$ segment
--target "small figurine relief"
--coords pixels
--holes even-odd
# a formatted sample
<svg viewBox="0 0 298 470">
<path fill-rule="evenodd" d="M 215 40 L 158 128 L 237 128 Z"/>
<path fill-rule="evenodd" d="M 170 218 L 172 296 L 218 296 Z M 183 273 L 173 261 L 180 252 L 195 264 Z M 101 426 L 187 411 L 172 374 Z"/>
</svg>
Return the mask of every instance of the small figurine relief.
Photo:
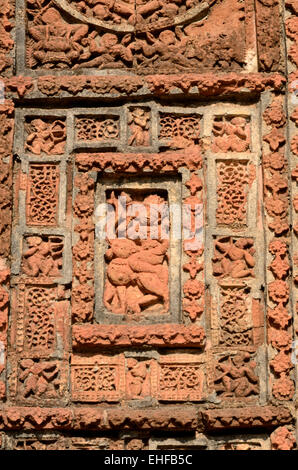
<svg viewBox="0 0 298 470">
<path fill-rule="evenodd" d="M 245 238 L 221 237 L 214 240 L 214 256 L 212 260 L 213 262 L 213 274 L 221 278 L 240 279 L 254 277 L 254 271 L 255 261 L 254 257 L 255 251 L 253 247 L 254 243 L 253 239 Z"/>
<path fill-rule="evenodd" d="M 128 358 L 126 362 L 127 363 L 126 384 L 126 392 L 127 398 L 132 399 L 139 399 L 147 397 L 150 397 L 151 392 L 150 387 L 150 361 L 142 360 L 138 360 L 134 358 Z"/>
<path fill-rule="evenodd" d="M 128 126 L 130 131 L 130 135 L 128 141 L 128 145 L 131 146 L 142 147 L 146 147 L 150 145 L 150 111 L 145 108 L 137 107 L 138 108 L 131 109 L 129 113 Z"/>
<path fill-rule="evenodd" d="M 66 128 L 64 120 L 44 118 L 44 119 L 39 118 L 37 119 L 33 119 L 24 125 L 28 135 L 26 140 L 25 149 L 34 154 L 38 155 L 45 153 L 48 155 L 59 155 L 64 153 L 66 140 Z"/>
<path fill-rule="evenodd" d="M 250 145 L 250 123 L 249 118 L 241 117 L 226 116 L 224 117 L 219 117 L 215 118 L 213 126 L 213 144 L 211 148 L 213 152 L 245 152 L 249 151 Z"/>
<path fill-rule="evenodd" d="M 152 194 L 144 197 L 127 193 L 123 191 L 118 198 L 113 191 L 107 202 L 114 206 L 116 217 L 115 238 L 108 240 L 109 247 L 105 255 L 106 263 L 106 281 L 104 293 L 104 305 L 110 312 L 121 315 L 148 313 L 152 312 L 167 313 L 169 309 L 168 263 L 169 259 L 168 251 L 169 245 L 169 239 L 163 239 L 161 230 L 167 228 L 169 223 L 168 204 L 164 198 L 156 194 Z M 156 238 L 151 237 L 150 220 L 156 230 Z M 121 220 L 118 216 L 124 209 L 128 217 Z M 142 208 L 142 213 L 137 212 Z"/>
<path fill-rule="evenodd" d="M 40 277 L 49 277 L 53 278 L 61 276 L 62 265 L 63 241 L 61 237 L 42 235 L 44 236 L 27 236 L 25 239 L 25 243 L 26 247 L 23 255 L 22 264 L 22 271 L 26 276 L 35 278 Z"/>
<path fill-rule="evenodd" d="M 99 116 L 101 117 L 90 118 L 92 117 L 83 117 L 77 118 L 76 123 L 76 133 L 78 141 L 98 141 L 96 142 L 115 140 L 119 139 L 120 133 L 119 122 L 119 118 Z"/>
<path fill-rule="evenodd" d="M 216 373 L 214 382 L 217 395 L 222 398 L 245 398 L 258 395 L 259 391 L 259 379 L 255 372 L 256 362 L 252 360 L 250 354 L 247 352 L 240 352 L 232 357 L 228 354 L 218 360 L 216 367 Z"/>
</svg>

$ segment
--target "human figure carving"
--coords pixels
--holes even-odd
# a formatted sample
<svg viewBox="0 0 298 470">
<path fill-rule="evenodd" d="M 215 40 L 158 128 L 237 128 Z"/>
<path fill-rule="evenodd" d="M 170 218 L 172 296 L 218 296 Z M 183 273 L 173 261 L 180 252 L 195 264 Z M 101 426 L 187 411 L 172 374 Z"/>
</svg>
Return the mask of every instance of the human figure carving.
<svg viewBox="0 0 298 470">
<path fill-rule="evenodd" d="M 179 12 L 179 6 L 177 6 L 182 4 L 182 0 L 152 0 L 145 3 L 144 5 L 137 7 L 137 13 L 143 22 L 145 18 L 149 16 L 150 23 L 156 21 L 161 17 L 174 18 Z"/>
<path fill-rule="evenodd" d="M 130 112 L 130 116 L 128 122 L 129 127 L 131 132 L 131 135 L 128 141 L 128 145 L 133 146 L 131 145 L 138 146 L 149 146 L 150 142 L 149 128 L 150 126 L 150 112 L 142 108 L 135 108 Z"/>
<path fill-rule="evenodd" d="M 230 151 L 243 152 L 248 150 L 250 141 L 250 130 L 249 125 L 245 117 L 238 116 L 228 120 L 215 121 L 213 125 L 214 142 L 213 147 L 213 151 L 219 152 L 222 151 Z"/>
<path fill-rule="evenodd" d="M 168 29 L 161 32 L 157 39 L 149 32 L 146 33 L 146 40 L 138 40 L 131 44 L 131 48 L 138 54 L 141 50 L 144 55 L 137 54 L 136 56 L 142 66 L 146 66 L 146 67 L 155 65 L 172 64 L 176 66 L 179 70 L 183 70 L 191 65 L 189 59 L 184 56 L 186 52 L 189 39 L 188 37 L 183 35 L 182 30 L 178 27 L 176 27 L 174 32 Z"/>
<path fill-rule="evenodd" d="M 41 119 L 33 119 L 28 127 L 30 133 L 27 138 L 26 145 L 26 149 L 35 154 L 40 155 L 43 151 L 47 154 L 61 154 L 64 152 L 66 136 L 66 130 L 64 122 L 58 120 L 51 123 L 46 122 Z"/>
<path fill-rule="evenodd" d="M 23 271 L 27 276 L 36 277 L 39 275 L 54 277 L 59 275 L 59 269 L 62 264 L 61 256 L 62 257 L 63 244 L 60 240 L 55 243 L 49 240 L 45 241 L 39 236 L 26 237 L 28 238 L 26 240 L 28 247 L 23 256 Z"/>
<path fill-rule="evenodd" d="M 149 378 L 148 361 L 138 361 L 133 358 L 128 358 L 127 363 L 128 371 L 126 376 L 127 384 L 127 391 L 129 398 L 139 398 L 151 395 L 150 394 L 150 385 Z"/>
<path fill-rule="evenodd" d="M 29 33 L 34 40 L 38 42 L 34 44 L 33 51 L 33 58 L 42 63 L 46 68 L 56 67 L 65 68 L 71 65 L 73 61 L 77 60 L 83 52 L 83 48 L 80 43 L 88 32 L 88 26 L 81 24 L 68 24 L 64 22 L 59 12 L 53 8 L 50 8 L 35 18 L 35 24 L 38 21 L 43 23 L 29 27 Z"/>
<path fill-rule="evenodd" d="M 104 304 L 106 308 L 114 313 L 125 314 L 129 313 L 140 314 L 144 308 L 162 301 L 163 307 L 162 312 L 167 312 L 169 308 L 169 298 L 167 255 L 169 244 L 168 239 L 160 239 L 160 232 L 157 239 L 141 239 L 117 238 L 108 240 L 110 247 L 107 251 L 105 256 L 108 264 L 106 272 L 106 282 L 104 294 Z M 116 235 L 123 232 L 135 217 L 129 216 L 116 225 Z M 151 202 L 166 202 L 161 198 L 150 195 L 143 200 L 144 208 Z M 118 220 L 118 201 L 113 192 L 108 202 L 113 203 L 116 210 L 116 220 Z M 127 194 L 122 191 L 120 203 L 124 204 L 122 198 L 126 197 L 126 203 L 129 205 L 133 204 L 133 199 Z M 147 216 L 138 220 L 144 227 L 148 236 L 149 225 Z M 153 217 L 156 223 L 160 222 L 158 214 L 153 211 Z"/>
<path fill-rule="evenodd" d="M 105 33 L 100 39 L 100 45 L 98 45 L 96 39 L 99 34 L 95 31 L 93 31 L 85 42 L 89 47 L 88 51 L 81 55 L 80 59 L 82 60 L 89 59 L 92 55 L 96 55 L 96 57 L 87 62 L 76 64 L 74 68 L 82 67 L 82 66 L 87 68 L 96 67 L 99 69 L 106 68 L 119 68 L 124 63 L 127 65 L 131 65 L 133 61 L 133 55 L 131 49 L 131 45 L 128 45 L 131 39 L 131 35 L 129 34 L 125 35 L 120 42 L 116 34 L 110 33 Z"/>
<path fill-rule="evenodd" d="M 215 390 L 223 397 L 232 397 L 234 396 L 239 398 L 246 397 L 257 394 L 259 393 L 258 378 L 253 370 L 256 366 L 255 361 L 250 361 L 250 357 L 249 353 L 242 353 L 242 352 L 232 358 L 229 356 L 224 358 L 224 361 L 219 362 L 217 366 L 217 370 L 220 374 L 215 377 Z"/>
<path fill-rule="evenodd" d="M 119 24 L 124 20 L 122 19 L 127 19 L 129 24 L 135 24 L 136 15 L 135 15 L 134 0 L 125 0 L 121 1 L 117 0 L 83 0 L 77 3 L 77 9 L 88 16 L 93 16 L 100 20 L 107 21 L 111 22 L 115 24 Z"/>
<path fill-rule="evenodd" d="M 231 237 L 228 242 L 222 242 L 221 239 L 215 240 L 214 244 L 216 256 L 213 259 L 213 266 L 214 274 L 223 277 L 231 277 L 235 279 L 245 278 L 243 277 L 253 276 L 253 269 L 255 265 L 255 261 L 253 256 L 254 252 L 253 246 L 253 240 L 245 238 L 241 238 L 234 241 Z"/>
</svg>

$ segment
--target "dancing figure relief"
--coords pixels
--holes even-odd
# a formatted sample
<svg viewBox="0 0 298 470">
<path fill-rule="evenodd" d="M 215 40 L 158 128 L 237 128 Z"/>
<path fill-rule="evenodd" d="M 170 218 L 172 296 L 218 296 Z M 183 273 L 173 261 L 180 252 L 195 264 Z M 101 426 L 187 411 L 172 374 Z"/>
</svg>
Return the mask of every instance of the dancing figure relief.
<svg viewBox="0 0 298 470">
<path fill-rule="evenodd" d="M 233 279 L 240 279 L 254 276 L 254 270 L 255 262 L 254 255 L 255 251 L 253 247 L 253 240 L 248 238 L 240 238 L 235 240 L 231 237 L 223 237 L 214 241 L 213 274 L 224 278 L 229 277 Z"/>
<path fill-rule="evenodd" d="M 124 226 L 130 236 L 134 238 L 117 238 L 108 240 L 109 247 L 105 255 L 107 265 L 106 270 L 106 281 L 104 293 L 104 304 L 108 311 L 118 314 L 140 314 L 144 311 L 149 312 L 167 313 L 169 309 L 168 264 L 168 258 L 169 240 L 160 238 L 161 231 L 158 229 L 158 237 L 154 239 L 148 238 L 149 229 L 148 225 L 149 213 L 147 217 L 141 217 L 137 214 L 130 216 L 116 224 L 116 236 L 123 234 Z M 160 206 L 166 205 L 166 201 L 158 196 L 151 195 L 144 198 L 143 205 L 148 211 L 150 202 L 154 201 Z M 127 196 L 127 208 L 135 202 L 127 194 L 122 192 L 121 197 Z M 136 233 L 133 237 L 132 227 L 135 223 L 139 229 L 139 239 Z M 118 201 L 113 192 L 111 200 Z M 160 224 L 161 220 L 156 220 Z"/>
</svg>

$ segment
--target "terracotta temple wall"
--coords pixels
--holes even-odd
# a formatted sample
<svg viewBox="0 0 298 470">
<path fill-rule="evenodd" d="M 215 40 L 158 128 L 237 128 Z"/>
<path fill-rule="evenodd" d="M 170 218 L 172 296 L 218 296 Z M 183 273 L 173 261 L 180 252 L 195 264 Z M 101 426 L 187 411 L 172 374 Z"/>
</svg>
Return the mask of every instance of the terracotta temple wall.
<svg viewBox="0 0 298 470">
<path fill-rule="evenodd" d="M 297 2 L 293 0 L 123 0 L 110 1 L 29 0 L 0 0 L 0 449 L 236 449 L 292 450 L 296 448 L 298 259 L 298 99 Z M 100 229 L 107 205 L 119 219 L 109 219 L 109 234 L 102 236 Z M 150 231 L 148 213 L 140 218 L 139 209 L 152 210 L 157 236 Z M 166 226 L 168 237 L 161 231 Z"/>
</svg>

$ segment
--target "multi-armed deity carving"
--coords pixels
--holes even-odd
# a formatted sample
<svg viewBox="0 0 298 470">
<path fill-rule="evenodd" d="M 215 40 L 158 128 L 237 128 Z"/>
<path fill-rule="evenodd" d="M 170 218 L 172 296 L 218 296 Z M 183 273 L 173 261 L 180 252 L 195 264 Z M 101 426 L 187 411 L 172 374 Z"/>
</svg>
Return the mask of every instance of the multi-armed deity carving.
<svg viewBox="0 0 298 470">
<path fill-rule="evenodd" d="M 168 205 L 166 199 L 156 194 L 151 194 L 145 197 L 129 194 L 123 191 L 118 199 L 113 191 L 107 201 L 114 208 L 116 217 L 115 232 L 115 238 L 109 238 L 108 243 L 109 247 L 105 255 L 107 265 L 106 272 L 106 281 L 104 295 L 104 305 L 111 312 L 121 314 L 139 314 L 144 311 L 157 311 L 167 314 L 169 307 L 168 267 L 169 259 L 168 251 L 169 247 L 169 240 L 163 237 L 162 231 L 166 229 L 169 222 L 167 209 Z M 121 213 L 124 209 L 127 216 L 121 219 Z M 155 237 L 149 232 L 155 228 Z"/>
</svg>

